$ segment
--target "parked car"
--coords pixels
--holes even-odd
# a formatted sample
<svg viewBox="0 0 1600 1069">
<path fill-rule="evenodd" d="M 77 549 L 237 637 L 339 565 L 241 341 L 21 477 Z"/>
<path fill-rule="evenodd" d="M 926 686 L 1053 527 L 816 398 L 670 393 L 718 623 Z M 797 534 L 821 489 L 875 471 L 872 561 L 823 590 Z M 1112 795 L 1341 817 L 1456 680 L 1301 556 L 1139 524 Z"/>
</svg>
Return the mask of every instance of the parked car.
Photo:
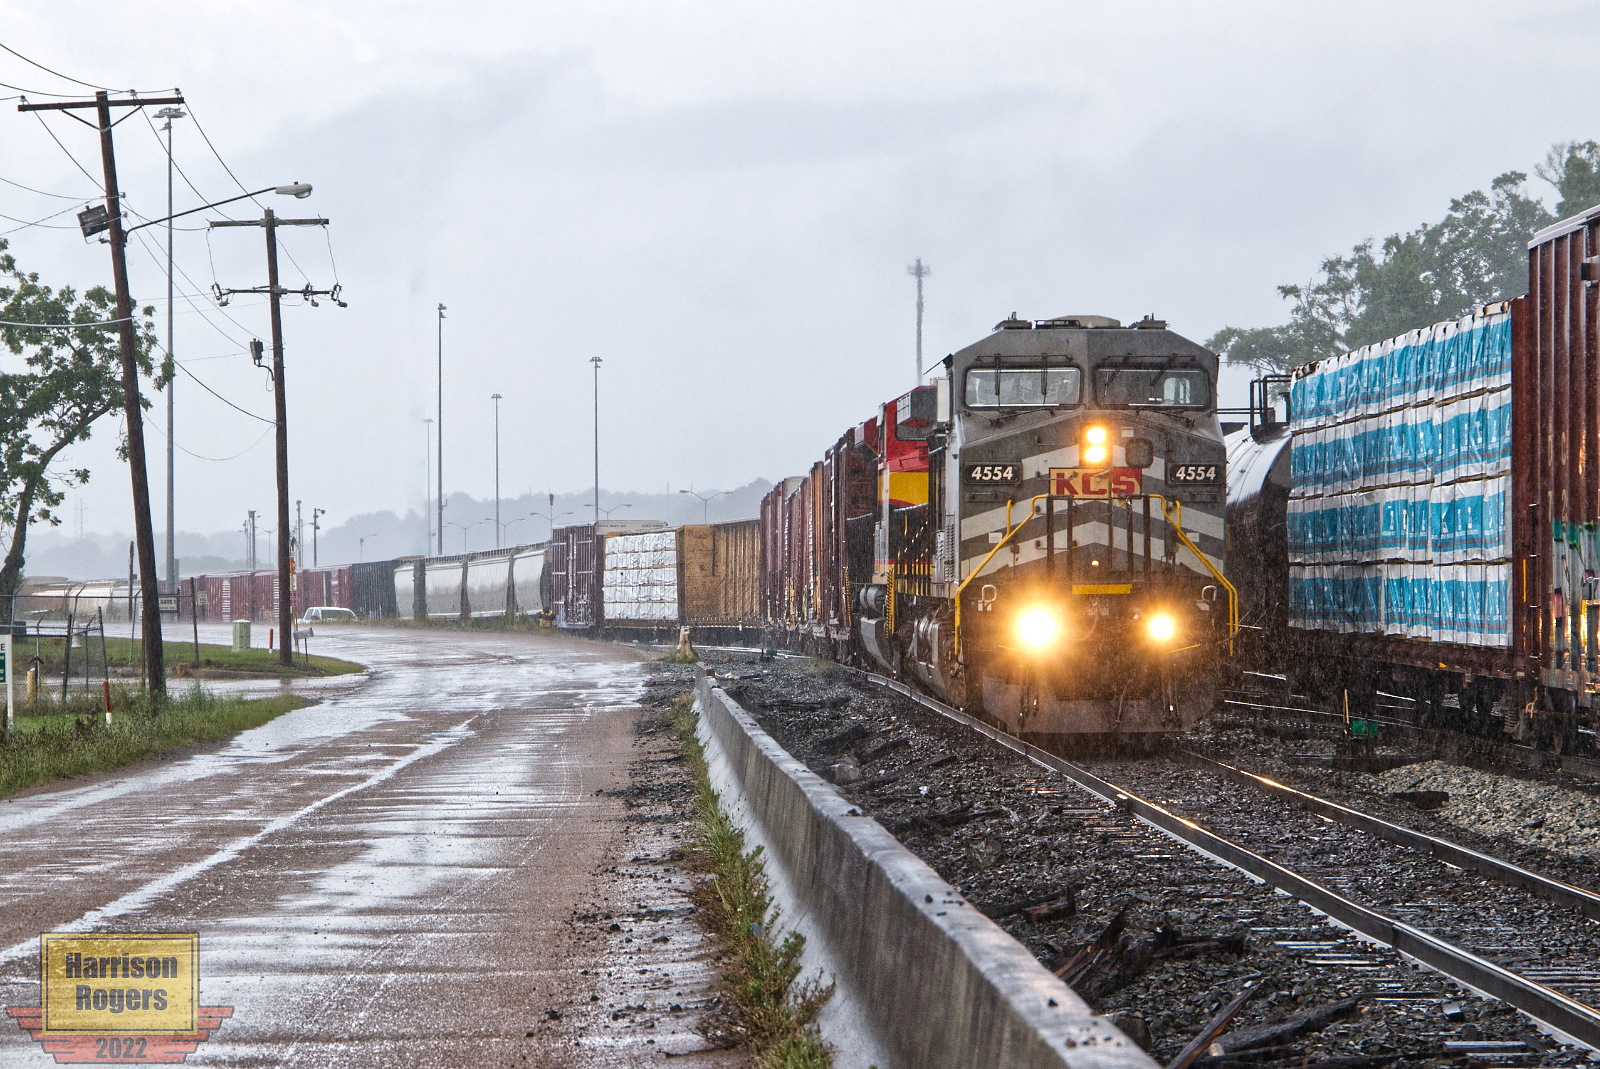
<svg viewBox="0 0 1600 1069">
<path fill-rule="evenodd" d="M 327 623 L 340 622 L 356 622 L 360 619 L 353 610 L 345 608 L 322 606 L 308 608 L 305 613 L 302 622 L 308 623 L 319 622 Z"/>
</svg>

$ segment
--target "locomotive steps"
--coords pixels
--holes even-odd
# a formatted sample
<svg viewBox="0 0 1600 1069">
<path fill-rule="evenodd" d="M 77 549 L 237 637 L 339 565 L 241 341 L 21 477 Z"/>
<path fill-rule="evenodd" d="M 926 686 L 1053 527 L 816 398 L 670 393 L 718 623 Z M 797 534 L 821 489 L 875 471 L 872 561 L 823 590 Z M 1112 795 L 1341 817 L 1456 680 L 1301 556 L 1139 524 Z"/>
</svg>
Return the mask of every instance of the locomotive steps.
<svg viewBox="0 0 1600 1069">
<path fill-rule="evenodd" d="M 1151 1069 L 1152 1061 L 1018 944 L 873 820 L 864 817 L 818 776 L 789 755 L 700 666 L 695 669 L 699 730 L 713 786 L 751 843 L 762 847 L 772 891 L 787 923 L 807 938 L 806 972 L 820 968 L 837 982 L 839 992 L 822 1013 L 821 1025 L 841 1067 L 1006 1065 L 1021 1067 L 1088 1066 Z"/>
</svg>

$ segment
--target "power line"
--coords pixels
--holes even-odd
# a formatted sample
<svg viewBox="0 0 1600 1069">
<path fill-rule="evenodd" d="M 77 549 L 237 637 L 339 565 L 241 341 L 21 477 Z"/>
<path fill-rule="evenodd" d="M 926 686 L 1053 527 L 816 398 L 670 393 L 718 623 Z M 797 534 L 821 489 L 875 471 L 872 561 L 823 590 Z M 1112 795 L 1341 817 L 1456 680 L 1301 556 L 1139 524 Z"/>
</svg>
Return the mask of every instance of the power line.
<svg viewBox="0 0 1600 1069">
<path fill-rule="evenodd" d="M 174 359 L 173 364 L 214 397 L 243 414 L 270 425 L 275 424 L 273 420 L 262 417 L 238 405 L 224 397 L 206 384 L 185 367 L 182 363 Z"/>
<path fill-rule="evenodd" d="M 35 112 L 36 117 L 49 136 L 91 183 L 95 183 L 95 179 L 76 159 L 59 140 L 45 121 L 41 112 Z"/>
<path fill-rule="evenodd" d="M 35 221 L 25 220 L 0 213 L 0 218 L 22 224 L 18 226 L 0 233 L 0 236 L 13 233 L 32 227 L 40 227 L 52 229 L 79 229 L 75 226 L 70 224 L 51 224 L 46 221 L 55 218 L 63 214 L 77 210 L 77 205 L 51 214 Z"/>
<path fill-rule="evenodd" d="M 198 454 L 175 442 L 172 443 L 175 448 L 196 459 L 209 462 L 227 462 L 240 457 L 256 448 L 273 430 L 269 429 L 262 434 L 258 439 L 249 446 L 234 455 L 220 458 L 208 457 Z M 154 427 L 157 434 L 165 439 L 166 435 L 158 427 Z"/>
<path fill-rule="evenodd" d="M 52 193 L 33 188 L 0 176 L 0 182 L 37 194 L 50 197 L 75 201 L 82 201 L 84 198 Z"/>
<path fill-rule="evenodd" d="M 0 49 L 47 73 L 72 83 L 92 89 L 106 89 L 106 87 L 82 81 L 49 68 L 0 43 Z"/>
</svg>

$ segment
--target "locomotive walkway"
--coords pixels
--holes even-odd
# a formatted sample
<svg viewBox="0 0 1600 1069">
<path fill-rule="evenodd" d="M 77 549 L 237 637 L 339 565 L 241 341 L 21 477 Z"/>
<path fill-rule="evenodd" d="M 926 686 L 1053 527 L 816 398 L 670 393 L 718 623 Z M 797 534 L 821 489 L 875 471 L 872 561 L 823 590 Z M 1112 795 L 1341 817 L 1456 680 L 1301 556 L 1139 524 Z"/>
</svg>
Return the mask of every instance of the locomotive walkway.
<svg viewBox="0 0 1600 1069">
<path fill-rule="evenodd" d="M 220 747 L 28 793 L 0 806 L 0 1005 L 38 1007 L 38 935 L 53 930 L 199 932 L 201 1005 L 232 1007 L 232 1016 L 188 1063 L 343 1066 L 633 1065 L 657 1062 L 676 1036 L 683 1048 L 703 1046 L 684 1017 L 636 1035 L 601 1018 L 586 1032 L 548 1007 L 624 1001 L 602 972 L 621 950 L 581 917 L 610 908 L 623 878 L 607 870 L 638 860 L 639 838 L 671 830 L 626 822 L 620 788 L 627 786 L 642 673 L 639 654 L 620 647 L 557 638 L 383 629 L 318 629 L 316 650 L 372 665 L 371 679 L 318 688 L 323 703 L 294 712 Z M 706 993 L 708 967 L 691 953 L 698 937 L 681 920 L 665 946 L 628 947 L 673 979 L 670 1001 L 688 1004 Z M 0 1065 L 49 1066 L 54 1060 L 8 1018 L 0 1015 Z M 630 885 L 626 909 L 635 910 L 645 893 Z"/>
</svg>

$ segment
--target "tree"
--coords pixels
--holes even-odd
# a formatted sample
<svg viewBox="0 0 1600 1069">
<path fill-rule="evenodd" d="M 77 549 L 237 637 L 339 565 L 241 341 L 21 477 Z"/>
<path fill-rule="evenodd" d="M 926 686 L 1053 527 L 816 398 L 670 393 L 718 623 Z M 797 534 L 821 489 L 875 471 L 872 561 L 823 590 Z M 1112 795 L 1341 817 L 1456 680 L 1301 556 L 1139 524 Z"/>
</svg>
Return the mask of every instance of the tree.
<svg viewBox="0 0 1600 1069">
<path fill-rule="evenodd" d="M 1542 179 L 1555 187 L 1562 199 L 1556 206 L 1555 216 L 1562 219 L 1575 215 L 1600 204 L 1600 143 L 1591 140 L 1583 142 L 1559 142 L 1552 146 L 1544 161 L 1535 168 L 1535 173 Z"/>
<path fill-rule="evenodd" d="M 1294 303 L 1288 324 L 1278 327 L 1222 329 L 1206 344 L 1232 362 L 1281 371 L 1464 314 L 1486 303 L 1521 295 L 1527 284 L 1527 242 L 1535 231 L 1555 220 L 1541 201 L 1524 193 L 1525 172 L 1509 171 L 1495 178 L 1488 191 L 1474 191 L 1452 201 L 1444 220 L 1388 236 L 1377 249 L 1372 238 L 1354 247 L 1349 255 L 1329 257 L 1321 263 L 1321 276 L 1302 285 L 1280 285 L 1279 294 Z M 1562 180 L 1578 191 L 1600 153 L 1600 145 L 1591 153 L 1582 146 L 1555 146 L 1562 151 Z"/>
<path fill-rule="evenodd" d="M 71 286 L 55 290 L 40 284 L 38 274 L 21 272 L 0 239 L 0 274 L 10 281 L 0 287 L 0 341 L 11 354 L 24 357 L 24 370 L 0 372 L 0 515 L 12 532 L 0 572 L 0 596 L 8 613 L 24 567 L 28 528 L 33 522 L 61 523 L 54 510 L 64 498 L 64 488 L 85 483 L 91 473 L 86 469 L 53 470 L 52 465 L 68 446 L 87 440 L 97 419 L 122 407 L 120 350 L 117 330 L 104 324 L 115 317 L 115 296 L 102 286 L 78 294 Z M 141 371 L 149 375 L 155 338 L 152 320 L 155 308 L 145 307 L 136 325 L 137 357 Z M 155 379 L 158 390 L 166 385 L 165 374 Z"/>
</svg>

